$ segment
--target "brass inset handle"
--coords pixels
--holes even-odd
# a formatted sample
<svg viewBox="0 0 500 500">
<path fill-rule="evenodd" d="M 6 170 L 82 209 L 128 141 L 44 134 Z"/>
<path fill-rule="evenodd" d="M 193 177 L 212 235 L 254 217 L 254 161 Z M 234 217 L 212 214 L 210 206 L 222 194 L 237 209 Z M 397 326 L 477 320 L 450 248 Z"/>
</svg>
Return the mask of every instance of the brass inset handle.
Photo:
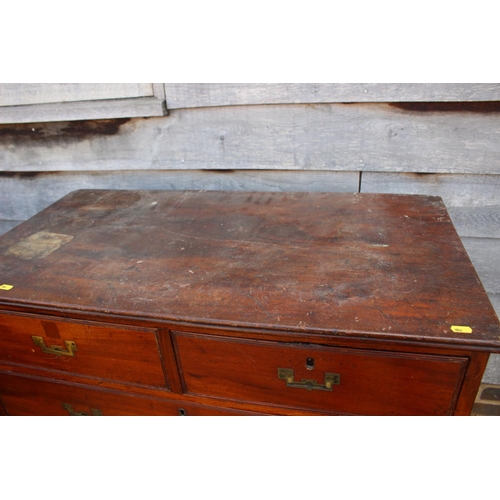
<svg viewBox="0 0 500 500">
<path fill-rule="evenodd" d="M 294 369 L 278 368 L 278 378 L 281 379 L 286 380 L 286 386 L 288 387 L 301 388 L 310 391 L 315 390 L 332 391 L 333 385 L 340 385 L 340 374 L 330 373 L 325 373 L 324 385 L 317 383 L 316 380 L 303 379 L 299 382 L 294 380 Z"/>
<path fill-rule="evenodd" d="M 78 412 L 74 410 L 71 404 L 66 403 L 62 403 L 63 408 L 67 410 L 71 416 L 89 416 L 89 413 L 82 412 Z M 94 416 L 102 416 L 102 412 L 101 411 L 97 409 L 91 408 L 91 415 Z"/>
<path fill-rule="evenodd" d="M 32 336 L 34 344 L 40 347 L 44 353 L 53 354 L 60 356 L 75 356 L 75 352 L 77 351 L 76 343 L 72 341 L 67 341 L 69 340 L 64 341 L 66 347 L 65 351 L 63 347 L 53 346 L 47 347 L 43 338 L 38 336 Z"/>
</svg>

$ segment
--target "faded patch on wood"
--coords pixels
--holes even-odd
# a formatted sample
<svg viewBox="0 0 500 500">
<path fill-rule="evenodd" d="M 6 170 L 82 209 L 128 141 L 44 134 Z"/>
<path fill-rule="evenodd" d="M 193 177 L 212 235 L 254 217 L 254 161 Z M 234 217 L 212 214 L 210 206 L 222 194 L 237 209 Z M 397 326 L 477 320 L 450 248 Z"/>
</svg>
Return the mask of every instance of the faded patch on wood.
<svg viewBox="0 0 500 500">
<path fill-rule="evenodd" d="M 54 252 L 59 248 L 73 239 L 73 236 L 48 232 L 46 231 L 40 231 L 11 246 L 3 253 L 6 255 L 11 255 L 24 260 L 29 260 L 43 258 Z"/>
</svg>

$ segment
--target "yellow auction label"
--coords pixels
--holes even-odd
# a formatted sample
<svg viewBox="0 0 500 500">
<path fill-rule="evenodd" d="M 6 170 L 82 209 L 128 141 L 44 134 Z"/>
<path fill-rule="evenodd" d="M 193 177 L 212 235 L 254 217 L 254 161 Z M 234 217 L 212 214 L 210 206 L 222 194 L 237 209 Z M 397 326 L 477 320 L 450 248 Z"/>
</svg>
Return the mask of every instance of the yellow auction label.
<svg viewBox="0 0 500 500">
<path fill-rule="evenodd" d="M 472 333 L 472 328 L 468 326 L 451 326 L 451 330 L 455 333 Z"/>
<path fill-rule="evenodd" d="M 13 288 L 13 285 L 3 284 L 1 286 L 0 284 L 0 289 L 3 290 L 9 290 Z"/>
</svg>

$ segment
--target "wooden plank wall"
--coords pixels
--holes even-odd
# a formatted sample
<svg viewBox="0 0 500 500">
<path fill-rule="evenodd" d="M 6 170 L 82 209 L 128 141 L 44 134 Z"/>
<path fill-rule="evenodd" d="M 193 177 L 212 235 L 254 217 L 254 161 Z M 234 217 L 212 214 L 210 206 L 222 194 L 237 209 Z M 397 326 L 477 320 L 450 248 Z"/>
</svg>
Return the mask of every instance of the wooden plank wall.
<svg viewBox="0 0 500 500">
<path fill-rule="evenodd" d="M 0 232 L 6 231 L 72 190 L 81 188 L 162 189 L 297 190 L 430 194 L 442 197 L 496 310 L 500 315 L 500 84 L 164 84 L 169 116 L 108 120 L 0 125 Z M 492 356 L 484 382 L 500 384 L 500 357 Z"/>
<path fill-rule="evenodd" d="M 166 115 L 165 100 L 165 84 L 151 83 L 104 84 L 88 83 L 52 83 L 48 84 L 38 83 L 19 84 L 13 83 L 0 83 L 0 124 L 12 124 L 42 122 L 58 122 L 62 121 L 110 119 L 137 117 L 162 116 Z"/>
<path fill-rule="evenodd" d="M 25 83 L 21 84 L 11 83 L 5 83 L 0 85 L 0 106 L 13 106 L 48 103 L 56 103 L 76 101 L 131 98 L 138 97 L 153 96 L 153 84 L 127 83 L 122 84 L 62 83 L 43 84 L 39 83 Z"/>
</svg>

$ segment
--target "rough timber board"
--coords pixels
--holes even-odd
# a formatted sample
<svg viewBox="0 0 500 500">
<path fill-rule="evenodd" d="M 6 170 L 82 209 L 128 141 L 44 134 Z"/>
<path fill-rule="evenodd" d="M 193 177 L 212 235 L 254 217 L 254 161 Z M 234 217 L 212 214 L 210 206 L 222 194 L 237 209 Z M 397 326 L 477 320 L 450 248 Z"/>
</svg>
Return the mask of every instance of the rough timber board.
<svg viewBox="0 0 500 500">
<path fill-rule="evenodd" d="M 165 83 L 167 106 L 171 109 L 194 107 L 258 104 L 317 103 L 334 102 L 382 102 L 413 101 L 479 101 L 500 100 L 500 84 L 470 83 L 466 84 L 446 83 L 307 83 Z"/>
<path fill-rule="evenodd" d="M 0 83 L 0 106 L 14 106 L 49 103 L 60 103 L 64 102 L 111 99 L 143 97 L 153 96 L 153 87 L 151 83 Z"/>
<path fill-rule="evenodd" d="M 79 189 L 130 189 L 199 190 L 256 191 L 357 192 L 359 187 L 359 172 L 295 171 L 119 171 L 108 172 L 61 172 L 30 174 L 0 174 L 0 219 L 27 219 L 70 192 Z"/>
<path fill-rule="evenodd" d="M 473 237 L 500 238 L 500 175 L 468 175 L 438 174 L 384 173 L 364 172 L 362 175 L 361 192 L 405 194 L 424 194 L 442 197 L 458 232 L 463 237 Z"/>
<path fill-rule="evenodd" d="M 120 124 L 115 133 L 80 137 L 71 135 L 64 124 L 43 124 L 22 135 L 10 126 L 0 126 L 0 165 L 4 170 L 15 171 L 102 170 L 205 169 L 319 170 L 466 173 L 500 173 L 500 113 L 417 112 L 404 110 L 387 104 L 318 104 L 314 105 L 278 105 L 201 108 L 172 111 L 169 116 L 130 120 Z"/>
<path fill-rule="evenodd" d="M 39 122 L 54 122 L 84 120 L 94 120 L 139 117 L 161 116 L 165 115 L 164 102 L 156 97 L 141 97 L 137 98 L 91 101 L 82 101 L 21 106 L 14 106 L 0 107 L 0 124 L 34 123 Z"/>
</svg>

